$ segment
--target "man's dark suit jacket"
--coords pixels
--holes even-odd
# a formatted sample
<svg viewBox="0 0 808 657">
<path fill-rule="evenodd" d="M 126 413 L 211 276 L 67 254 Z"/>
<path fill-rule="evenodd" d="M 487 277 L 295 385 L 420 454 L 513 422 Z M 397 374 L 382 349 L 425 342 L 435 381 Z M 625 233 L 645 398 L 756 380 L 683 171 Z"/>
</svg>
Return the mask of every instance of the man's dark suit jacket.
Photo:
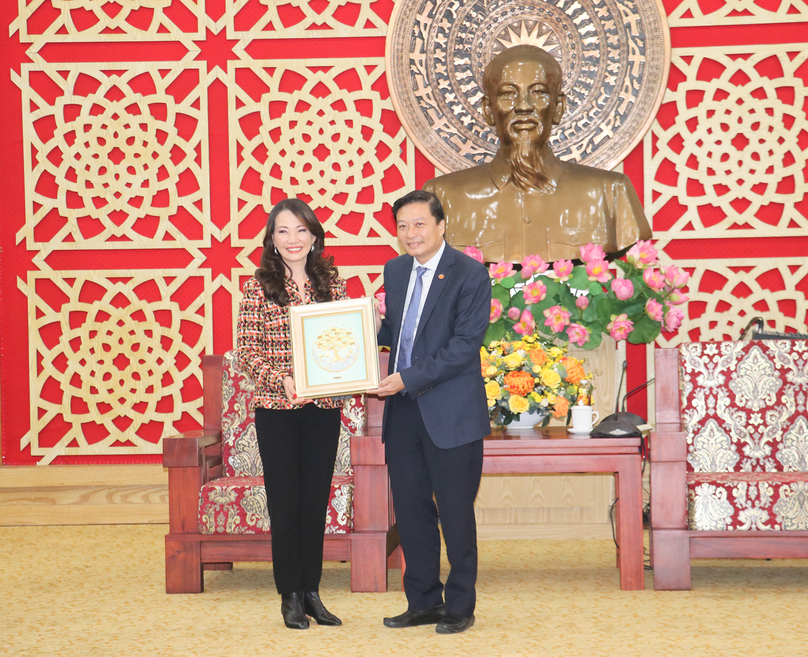
<svg viewBox="0 0 808 657">
<path fill-rule="evenodd" d="M 489 323 L 491 287 L 487 270 L 481 263 L 446 245 L 431 284 L 415 336 L 410 367 L 401 373 L 408 395 L 417 400 L 427 430 L 434 443 L 441 448 L 451 448 L 481 439 L 491 433 L 484 384 L 480 369 L 480 348 Z M 378 335 L 379 344 L 390 346 L 389 373 L 394 371 L 408 285 L 413 264 L 413 256 L 403 255 L 388 261 L 384 269 L 386 315 Z M 387 430 L 387 405 L 385 405 L 383 437 Z"/>
</svg>

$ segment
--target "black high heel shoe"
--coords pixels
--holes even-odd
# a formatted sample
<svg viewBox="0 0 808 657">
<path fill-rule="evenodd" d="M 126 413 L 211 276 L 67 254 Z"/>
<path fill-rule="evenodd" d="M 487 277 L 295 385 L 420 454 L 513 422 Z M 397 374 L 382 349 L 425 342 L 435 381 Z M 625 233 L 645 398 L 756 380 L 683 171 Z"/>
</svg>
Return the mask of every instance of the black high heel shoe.
<svg viewBox="0 0 808 657">
<path fill-rule="evenodd" d="M 281 611 L 286 627 L 293 629 L 309 629 L 309 621 L 304 610 L 303 592 L 295 592 L 287 594 L 281 594 L 282 602 Z"/>
<path fill-rule="evenodd" d="M 332 626 L 340 626 L 343 622 L 338 618 L 327 610 L 321 600 L 317 591 L 307 591 L 303 593 L 305 613 L 312 617 L 319 625 Z"/>
</svg>

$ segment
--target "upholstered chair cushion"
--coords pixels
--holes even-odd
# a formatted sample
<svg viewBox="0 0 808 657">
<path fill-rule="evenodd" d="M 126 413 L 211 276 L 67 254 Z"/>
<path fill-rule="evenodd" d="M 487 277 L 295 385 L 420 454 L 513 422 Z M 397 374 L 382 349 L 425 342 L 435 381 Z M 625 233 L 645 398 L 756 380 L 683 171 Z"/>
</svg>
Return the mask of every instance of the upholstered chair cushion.
<svg viewBox="0 0 808 657">
<path fill-rule="evenodd" d="M 254 412 L 249 409 L 254 386 L 249 377 L 240 365 L 233 350 L 224 355 L 222 382 L 222 436 L 223 476 L 204 485 L 200 492 L 199 523 L 200 533 L 252 534 L 269 533 L 270 529 L 263 479 L 263 471 L 255 435 Z M 326 534 L 350 532 L 353 526 L 353 471 L 351 467 L 350 435 L 362 433 L 364 426 L 364 406 L 362 397 L 358 395 L 347 399 L 341 414 L 342 423 L 327 516 Z"/>
<path fill-rule="evenodd" d="M 199 531 L 203 534 L 270 534 L 270 522 L 267 510 L 266 494 L 262 476 L 257 477 L 223 477 L 209 482 L 202 487 L 200 495 L 199 520 Z M 335 475 L 332 480 L 330 497 L 326 517 L 326 533 L 347 533 L 353 530 L 353 478 L 345 475 Z"/>
<path fill-rule="evenodd" d="M 807 530 L 808 525 L 808 344 L 804 341 L 769 341 L 693 343 L 682 345 L 679 356 L 680 390 L 688 448 L 688 506 L 689 528 L 696 530 Z"/>
<path fill-rule="evenodd" d="M 695 530 L 808 530 L 808 473 L 691 473 L 688 477 L 688 527 Z"/>
</svg>

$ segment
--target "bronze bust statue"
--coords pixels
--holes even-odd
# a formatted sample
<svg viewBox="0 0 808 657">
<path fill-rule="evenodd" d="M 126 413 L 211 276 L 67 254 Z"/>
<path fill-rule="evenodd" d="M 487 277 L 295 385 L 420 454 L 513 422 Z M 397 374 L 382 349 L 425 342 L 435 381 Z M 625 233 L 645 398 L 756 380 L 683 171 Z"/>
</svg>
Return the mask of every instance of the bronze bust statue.
<svg viewBox="0 0 808 657">
<path fill-rule="evenodd" d="M 499 52 L 484 70 L 482 110 L 486 122 L 496 128 L 500 148 L 491 162 L 435 178 L 425 184 L 424 189 L 435 193 L 442 202 L 446 215 L 446 236 L 449 243 L 460 250 L 471 244 L 481 250 L 487 262 L 519 262 L 528 255 L 537 254 L 549 261 L 580 257 L 579 246 L 589 243 L 601 244 L 607 253 L 619 252 L 640 239 L 651 239 L 651 231 L 636 193 L 628 177 L 622 174 L 559 160 L 548 146 L 552 125 L 558 124 L 565 110 L 561 68 L 553 56 L 536 46 L 521 45 Z"/>
</svg>

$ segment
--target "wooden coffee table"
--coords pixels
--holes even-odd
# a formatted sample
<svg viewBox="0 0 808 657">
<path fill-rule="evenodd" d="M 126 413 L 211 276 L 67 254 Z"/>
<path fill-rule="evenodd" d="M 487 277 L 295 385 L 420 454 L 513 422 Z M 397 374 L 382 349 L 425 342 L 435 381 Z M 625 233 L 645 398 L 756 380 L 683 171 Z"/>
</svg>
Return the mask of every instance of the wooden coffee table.
<svg viewBox="0 0 808 657">
<path fill-rule="evenodd" d="M 497 430 L 484 440 L 483 474 L 601 473 L 615 473 L 617 501 L 615 518 L 621 586 L 622 590 L 640 590 L 644 588 L 641 463 L 641 438 L 580 438 L 567 433 L 565 427 L 549 427 L 532 430 Z"/>
</svg>

